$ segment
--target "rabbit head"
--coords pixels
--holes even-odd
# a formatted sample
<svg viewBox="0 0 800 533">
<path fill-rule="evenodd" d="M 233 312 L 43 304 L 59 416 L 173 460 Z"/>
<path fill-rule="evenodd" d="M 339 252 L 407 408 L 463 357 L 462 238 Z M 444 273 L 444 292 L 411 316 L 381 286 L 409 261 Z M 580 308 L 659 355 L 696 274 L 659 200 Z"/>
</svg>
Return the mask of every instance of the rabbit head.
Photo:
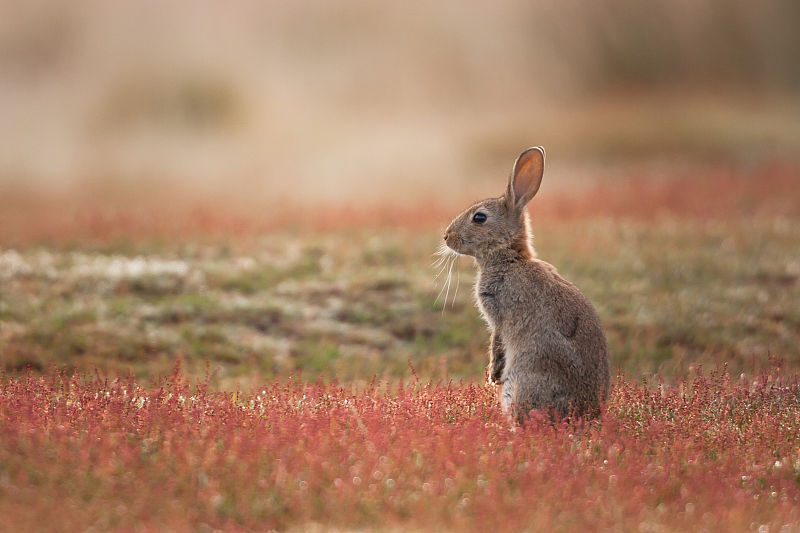
<svg viewBox="0 0 800 533">
<path fill-rule="evenodd" d="M 505 192 L 501 197 L 485 199 L 474 203 L 453 220 L 445 232 L 444 239 L 446 246 L 458 253 L 472 256 L 479 260 L 484 259 L 499 252 L 511 252 L 529 260 L 533 255 L 530 240 L 529 224 L 526 206 L 538 190 L 543 176 L 545 153 L 543 147 L 533 147 L 524 151 L 516 160 Z"/>
</svg>

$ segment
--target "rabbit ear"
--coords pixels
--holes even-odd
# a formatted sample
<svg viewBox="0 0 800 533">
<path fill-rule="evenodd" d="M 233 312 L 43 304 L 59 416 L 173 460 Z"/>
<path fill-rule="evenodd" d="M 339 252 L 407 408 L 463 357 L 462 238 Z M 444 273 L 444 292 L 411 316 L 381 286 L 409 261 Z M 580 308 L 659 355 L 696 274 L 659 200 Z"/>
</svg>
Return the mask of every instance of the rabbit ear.
<svg viewBox="0 0 800 533">
<path fill-rule="evenodd" d="M 509 207 L 520 211 L 532 199 L 539 189 L 543 175 L 544 168 L 545 152 L 541 146 L 527 149 L 517 158 L 512 171 L 506 194 L 506 201 Z"/>
</svg>

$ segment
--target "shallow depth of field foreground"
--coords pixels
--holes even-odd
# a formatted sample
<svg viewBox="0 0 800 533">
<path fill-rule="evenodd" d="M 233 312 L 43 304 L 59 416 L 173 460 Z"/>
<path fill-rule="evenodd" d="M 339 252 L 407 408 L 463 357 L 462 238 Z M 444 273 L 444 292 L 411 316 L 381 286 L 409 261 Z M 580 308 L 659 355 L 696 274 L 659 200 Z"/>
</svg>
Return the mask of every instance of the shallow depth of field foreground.
<svg viewBox="0 0 800 533">
<path fill-rule="evenodd" d="M 17 531 L 109 529 L 228 530 L 300 529 L 528 531 L 572 530 L 679 531 L 796 531 L 800 517 L 800 387 L 796 378 L 775 368 L 748 379 L 731 378 L 726 372 L 696 373 L 672 386 L 619 377 L 603 420 L 581 427 L 533 422 L 525 428 L 511 426 L 497 407 L 492 389 L 473 384 L 412 382 L 403 387 L 376 382 L 363 387 L 315 384 L 289 379 L 244 392 L 210 392 L 205 383 L 185 383 L 179 374 L 146 386 L 133 380 L 70 376 L 55 372 L 42 376 L 3 377 L 0 386 L 0 509 L 6 527 Z"/>
</svg>

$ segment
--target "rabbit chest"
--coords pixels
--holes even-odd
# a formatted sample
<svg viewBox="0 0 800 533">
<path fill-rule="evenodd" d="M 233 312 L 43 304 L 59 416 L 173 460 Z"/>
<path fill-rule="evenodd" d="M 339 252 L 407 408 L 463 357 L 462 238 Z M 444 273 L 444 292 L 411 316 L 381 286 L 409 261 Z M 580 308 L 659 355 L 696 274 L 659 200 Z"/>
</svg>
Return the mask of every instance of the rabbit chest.
<svg viewBox="0 0 800 533">
<path fill-rule="evenodd" d="M 493 331 L 509 336 L 514 335 L 517 324 L 521 326 L 520 319 L 523 319 L 528 329 L 546 317 L 542 315 L 542 310 L 537 311 L 531 303 L 537 299 L 538 288 L 528 280 L 523 281 L 513 271 L 486 269 L 479 273 L 475 288 L 475 296 L 478 307 L 484 319 Z M 520 289 L 519 285 L 525 285 L 524 289 Z"/>
<path fill-rule="evenodd" d="M 480 271 L 475 286 L 475 295 L 478 307 L 493 333 L 500 336 L 510 361 L 515 353 L 524 347 L 530 352 L 536 352 L 539 344 L 547 339 L 556 339 L 565 345 L 570 345 L 578 323 L 577 303 L 570 285 L 554 273 L 551 266 L 540 261 L 534 261 L 511 268 L 485 268 Z"/>
<path fill-rule="evenodd" d="M 484 319 L 493 331 L 497 329 L 502 320 L 501 306 L 503 298 L 503 288 L 504 274 L 496 272 L 482 272 L 479 273 L 475 286 L 475 296 L 478 307 Z"/>
</svg>

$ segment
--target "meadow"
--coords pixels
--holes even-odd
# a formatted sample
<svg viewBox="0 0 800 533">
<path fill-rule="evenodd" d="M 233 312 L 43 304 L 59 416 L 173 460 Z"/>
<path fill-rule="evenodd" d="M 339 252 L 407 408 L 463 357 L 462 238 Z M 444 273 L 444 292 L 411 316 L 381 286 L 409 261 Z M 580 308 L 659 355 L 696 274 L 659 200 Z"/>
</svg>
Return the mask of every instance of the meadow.
<svg viewBox="0 0 800 533">
<path fill-rule="evenodd" d="M 795 0 L 539 2 L 286 2 L 145 0 L 134 2 L 33 0 L 0 3 L 0 430 L 0 531 L 719 531 L 800 532 L 800 61 L 800 4 Z M 432 267 L 445 225 L 469 202 L 500 193 L 513 159 L 526 145 L 545 145 L 549 165 L 539 194 L 530 205 L 536 249 L 593 301 L 609 340 L 613 391 L 599 420 L 552 424 L 535 415 L 524 427 L 508 422 L 486 380 L 488 333 L 472 301 L 474 269 L 469 257 L 443 272 Z"/>
<path fill-rule="evenodd" d="M 553 425 L 534 418 L 525 428 L 510 424 L 498 408 L 493 388 L 485 384 L 487 332 L 472 302 L 473 267 L 467 258 L 455 267 L 448 293 L 431 265 L 442 228 L 461 205 L 456 201 L 405 208 L 373 206 L 262 212 L 203 207 L 175 195 L 170 206 L 62 197 L 3 195 L 0 260 L 0 507 L 6 526 L 17 530 L 332 531 L 496 530 L 793 531 L 800 529 L 800 387 L 797 373 L 800 366 L 800 204 L 793 165 L 775 164 L 744 170 L 722 168 L 659 179 L 630 175 L 535 199 L 531 209 L 538 253 L 579 286 L 596 305 L 608 337 L 615 380 L 605 414 L 595 423 Z"/>
<path fill-rule="evenodd" d="M 200 378 L 210 363 L 213 385 L 258 382 L 302 371 L 308 379 L 370 380 L 374 375 L 389 380 L 407 377 L 409 360 L 425 378 L 481 379 L 488 335 L 471 298 L 474 268 L 466 257 L 452 271 L 450 291 L 442 290 L 447 275 L 431 267 L 443 227 L 467 200 L 411 207 L 299 209 L 268 213 L 200 209 L 194 204 L 166 206 L 139 204 L 133 210 L 94 198 L 91 204 L 73 200 L 72 209 L 54 209 L 44 195 L 27 203 L 13 197 L 2 206 L 0 237 L 6 244 L 0 251 L 0 364 L 7 372 L 44 371 L 51 365 L 122 374 L 129 369 L 142 378 L 168 374 L 180 354 L 187 375 Z M 752 374 L 767 365 L 770 356 L 782 358 L 793 368 L 800 366 L 800 196 L 795 185 L 796 167 L 771 165 L 749 171 L 719 170 L 655 180 L 645 175 L 586 185 L 579 191 L 551 191 L 531 207 L 537 252 L 586 293 L 597 308 L 608 335 L 613 368 L 635 375 L 657 372 L 665 379 L 684 375 L 698 364 L 710 369 L 725 363 L 731 372 Z"/>
<path fill-rule="evenodd" d="M 775 368 L 748 379 L 732 379 L 727 372 L 693 373 L 673 386 L 618 377 L 603 419 L 584 425 L 555 425 L 535 419 L 523 427 L 513 426 L 498 408 L 493 389 L 478 383 L 412 381 L 393 385 L 375 381 L 361 387 L 307 382 L 290 377 L 246 391 L 212 392 L 206 381 L 186 382 L 177 366 L 172 376 L 141 386 L 132 375 L 114 379 L 50 373 L 46 375 L 3 376 L 0 382 L 0 482 L 0 501 L 5 527 L 13 530 L 326 531 L 428 531 L 432 530 L 505 531 L 795 531 L 800 519 L 800 426 L 797 415 L 800 393 L 797 377 Z"/>
</svg>

